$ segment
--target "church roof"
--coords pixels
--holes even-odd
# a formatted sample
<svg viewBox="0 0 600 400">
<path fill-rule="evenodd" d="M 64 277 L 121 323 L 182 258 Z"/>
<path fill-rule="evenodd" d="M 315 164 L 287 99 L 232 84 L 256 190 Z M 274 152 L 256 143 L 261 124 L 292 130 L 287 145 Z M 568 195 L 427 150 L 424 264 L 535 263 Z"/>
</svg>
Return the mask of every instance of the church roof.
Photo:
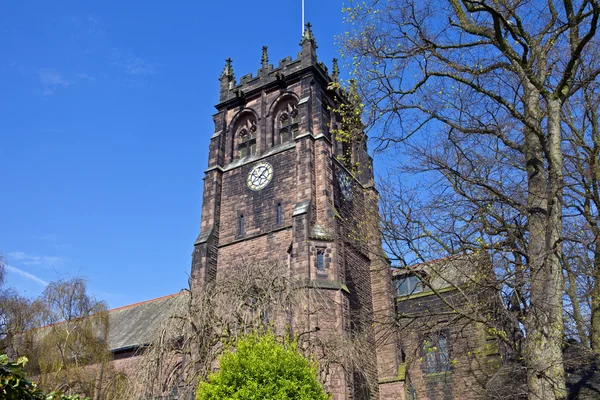
<svg viewBox="0 0 600 400">
<path fill-rule="evenodd" d="M 149 344 L 153 332 L 165 317 L 170 314 L 181 301 L 186 301 L 188 292 L 183 291 L 178 293 L 162 297 L 109 310 L 109 321 L 108 344 L 109 349 L 113 352 L 122 351 Z"/>
<path fill-rule="evenodd" d="M 188 300 L 188 291 L 184 291 L 177 293 L 109 310 L 108 311 L 108 321 L 109 327 L 107 341 L 108 349 L 114 353 L 133 349 L 149 344 L 154 330 L 158 328 L 161 322 L 174 311 L 179 304 Z M 56 326 L 60 326 L 66 322 L 62 321 L 57 323 L 34 329 L 37 339 L 41 339 L 49 332 L 51 327 Z"/>
</svg>

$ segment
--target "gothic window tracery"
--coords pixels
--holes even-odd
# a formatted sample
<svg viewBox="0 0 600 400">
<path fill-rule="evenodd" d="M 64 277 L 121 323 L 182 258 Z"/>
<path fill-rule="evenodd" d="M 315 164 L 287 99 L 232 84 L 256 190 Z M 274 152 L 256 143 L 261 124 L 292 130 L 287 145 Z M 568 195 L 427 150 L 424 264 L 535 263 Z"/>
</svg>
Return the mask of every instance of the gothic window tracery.
<svg viewBox="0 0 600 400">
<path fill-rule="evenodd" d="M 277 123 L 278 143 L 284 143 L 297 136 L 299 129 L 299 121 L 298 106 L 293 102 L 288 102 L 282 107 L 277 115 Z"/>
<path fill-rule="evenodd" d="M 423 340 L 424 363 L 425 370 L 427 374 L 433 374 L 451 371 L 450 347 L 449 338 L 449 330 L 443 330 L 443 331 L 427 335 Z"/>
<path fill-rule="evenodd" d="M 240 158 L 256 154 L 256 141 L 257 125 L 255 119 L 251 118 L 247 118 L 246 120 L 241 123 L 236 132 L 237 144 L 237 156 Z"/>
</svg>

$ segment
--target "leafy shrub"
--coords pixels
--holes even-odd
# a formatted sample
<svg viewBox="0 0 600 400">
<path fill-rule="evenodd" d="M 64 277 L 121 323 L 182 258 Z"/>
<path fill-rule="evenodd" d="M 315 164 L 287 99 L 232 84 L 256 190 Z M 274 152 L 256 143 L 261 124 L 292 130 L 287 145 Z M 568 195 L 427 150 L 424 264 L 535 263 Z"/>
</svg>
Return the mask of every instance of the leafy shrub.
<svg viewBox="0 0 600 400">
<path fill-rule="evenodd" d="M 0 355 L 0 398 L 8 400 L 90 400 L 76 395 L 74 396 L 65 395 L 59 392 L 53 392 L 46 395 L 39 389 L 35 383 L 27 379 L 24 372 L 24 368 L 28 360 L 26 357 L 21 357 L 15 362 L 10 362 L 7 355 Z"/>
<path fill-rule="evenodd" d="M 330 396 L 326 394 L 322 386 L 317 379 L 317 364 L 306 359 L 298 351 L 297 344 L 293 342 L 278 343 L 274 335 L 269 333 L 264 335 L 255 334 L 246 336 L 235 343 L 235 349 L 224 354 L 219 360 L 220 370 L 210 375 L 207 382 L 200 382 L 197 391 L 197 400 L 329 400 Z"/>
<path fill-rule="evenodd" d="M 7 355 L 0 355 L 0 398 L 11 400 L 30 400 L 45 399 L 42 393 L 37 387 L 35 383 L 26 379 L 23 369 L 27 362 L 28 361 L 26 357 L 22 357 L 17 360 L 17 362 L 10 362 Z"/>
</svg>

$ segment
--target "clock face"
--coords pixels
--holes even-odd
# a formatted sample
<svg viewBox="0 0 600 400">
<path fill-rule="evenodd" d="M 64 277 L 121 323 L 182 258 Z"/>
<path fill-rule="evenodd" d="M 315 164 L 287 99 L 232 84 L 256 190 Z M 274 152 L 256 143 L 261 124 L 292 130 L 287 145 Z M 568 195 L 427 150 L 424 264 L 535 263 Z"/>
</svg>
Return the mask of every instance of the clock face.
<svg viewBox="0 0 600 400">
<path fill-rule="evenodd" d="M 347 200 L 351 199 L 352 191 L 352 183 L 350 178 L 346 172 L 342 170 L 338 173 L 337 179 L 338 177 L 338 182 L 342 196 Z"/>
<path fill-rule="evenodd" d="M 270 163 L 264 162 L 260 162 L 254 166 L 250 171 L 247 178 L 247 186 L 252 190 L 257 191 L 261 190 L 267 186 L 270 182 L 272 178 L 273 174 L 273 168 Z"/>
</svg>

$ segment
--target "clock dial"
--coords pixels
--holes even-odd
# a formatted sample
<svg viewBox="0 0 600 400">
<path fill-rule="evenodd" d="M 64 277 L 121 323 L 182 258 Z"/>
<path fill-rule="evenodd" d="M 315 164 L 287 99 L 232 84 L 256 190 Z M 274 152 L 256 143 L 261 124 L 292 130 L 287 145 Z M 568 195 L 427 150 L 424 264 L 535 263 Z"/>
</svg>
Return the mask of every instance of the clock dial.
<svg viewBox="0 0 600 400">
<path fill-rule="evenodd" d="M 350 178 L 346 172 L 342 170 L 338 173 L 338 174 L 337 178 L 341 193 L 344 198 L 344 199 L 348 200 L 351 198 L 352 194 L 352 183 Z"/>
<path fill-rule="evenodd" d="M 261 190 L 269 184 L 272 178 L 273 174 L 273 168 L 270 163 L 264 162 L 260 162 L 254 166 L 250 171 L 247 178 L 247 186 L 252 190 L 257 191 Z"/>
</svg>

